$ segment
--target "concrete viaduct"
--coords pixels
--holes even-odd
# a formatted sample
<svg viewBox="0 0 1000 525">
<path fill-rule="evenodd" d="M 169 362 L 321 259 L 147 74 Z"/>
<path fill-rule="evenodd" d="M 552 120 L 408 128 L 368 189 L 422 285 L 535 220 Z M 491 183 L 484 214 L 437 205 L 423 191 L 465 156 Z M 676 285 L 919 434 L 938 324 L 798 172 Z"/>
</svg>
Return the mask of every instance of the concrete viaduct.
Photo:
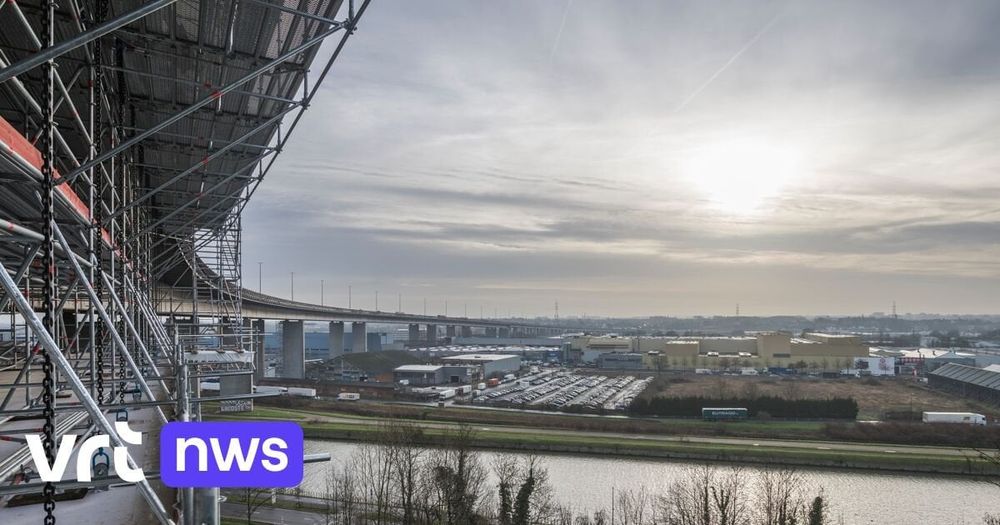
<svg viewBox="0 0 1000 525">
<path fill-rule="evenodd" d="M 408 345 L 437 345 L 442 329 L 444 337 L 472 337 L 474 329 L 481 330 L 486 337 L 509 338 L 543 337 L 564 334 L 571 328 L 517 322 L 510 320 L 425 315 L 343 308 L 293 301 L 244 289 L 240 290 L 244 327 L 258 339 L 253 346 L 262 349 L 264 345 L 264 320 L 274 320 L 282 322 L 283 377 L 302 378 L 305 372 L 305 321 L 325 321 L 329 323 L 329 358 L 344 354 L 345 324 L 350 322 L 354 353 L 367 351 L 367 323 L 395 324 L 408 325 Z M 158 314 L 166 316 L 187 316 L 193 314 L 191 294 L 170 289 L 158 296 Z M 263 352 L 257 352 L 257 371 L 262 375 L 265 365 Z M 199 303 L 198 311 L 207 314 L 218 307 Z M 421 324 L 425 328 L 421 339 Z"/>
</svg>

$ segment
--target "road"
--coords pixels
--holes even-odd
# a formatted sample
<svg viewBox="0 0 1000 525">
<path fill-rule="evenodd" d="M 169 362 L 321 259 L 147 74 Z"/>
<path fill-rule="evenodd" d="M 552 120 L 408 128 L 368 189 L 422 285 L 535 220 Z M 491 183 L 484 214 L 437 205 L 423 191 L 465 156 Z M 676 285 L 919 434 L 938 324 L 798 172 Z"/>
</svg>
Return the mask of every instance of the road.
<svg viewBox="0 0 1000 525">
<path fill-rule="evenodd" d="M 647 441 L 674 442 L 690 444 L 710 444 L 734 446 L 819 450 L 828 452 L 893 454 L 902 456 L 911 455 L 927 456 L 931 455 L 979 458 L 981 452 L 970 448 L 943 447 L 822 441 L 690 436 L 581 431 L 510 426 L 474 424 L 474 428 L 480 431 L 494 434 L 499 433 L 530 434 L 575 437 L 584 436 L 600 438 L 610 438 L 623 441 Z M 365 426 L 372 426 L 373 420 L 348 416 L 298 411 L 289 411 L 289 413 L 308 414 L 308 419 L 341 424 Z M 456 428 L 457 424 L 442 422 L 412 421 L 422 428 L 447 430 Z"/>
<path fill-rule="evenodd" d="M 262 506 L 253 514 L 253 521 L 262 523 L 296 525 L 327 525 L 327 518 L 321 514 L 306 511 L 276 508 L 266 506 Z M 222 502 L 221 507 L 221 513 L 223 517 L 246 520 L 246 504 Z"/>
</svg>

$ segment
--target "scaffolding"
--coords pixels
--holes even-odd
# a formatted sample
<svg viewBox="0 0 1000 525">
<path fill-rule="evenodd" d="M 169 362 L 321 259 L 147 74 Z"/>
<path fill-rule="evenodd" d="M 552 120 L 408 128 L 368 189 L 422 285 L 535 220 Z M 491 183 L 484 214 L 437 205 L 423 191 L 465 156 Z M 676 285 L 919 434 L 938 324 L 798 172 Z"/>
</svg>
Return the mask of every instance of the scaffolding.
<svg viewBox="0 0 1000 525">
<path fill-rule="evenodd" d="M 58 4 L 36 0 L 0 0 L 0 376 L 0 515 L 14 499 L 42 501 L 38 513 L 54 524 L 59 498 L 72 490 L 100 490 L 127 485 L 112 472 L 89 483 L 38 482 L 25 444 L 11 437 L 40 421 L 46 453 L 51 458 L 64 432 L 109 434 L 113 446 L 123 445 L 112 421 L 127 420 L 130 412 L 146 411 L 155 424 L 200 419 L 200 378 L 247 376 L 253 372 L 256 335 L 242 317 L 241 213 L 290 137 L 368 6 L 365 0 L 247 0 L 71 0 Z M 175 503 L 166 503 L 155 484 L 145 480 L 134 484 L 148 505 L 149 517 L 163 523 L 218 522 L 217 492 L 180 491 Z M 336 42 L 318 74 L 310 70 L 323 42 Z M 256 396 L 245 392 L 212 399 L 239 402 Z"/>
</svg>

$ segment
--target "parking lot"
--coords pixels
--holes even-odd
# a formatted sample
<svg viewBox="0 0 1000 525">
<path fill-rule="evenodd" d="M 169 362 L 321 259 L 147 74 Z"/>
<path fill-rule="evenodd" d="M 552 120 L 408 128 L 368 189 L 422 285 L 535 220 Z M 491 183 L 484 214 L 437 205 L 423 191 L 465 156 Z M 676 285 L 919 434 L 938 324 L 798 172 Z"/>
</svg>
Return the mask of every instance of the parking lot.
<svg viewBox="0 0 1000 525">
<path fill-rule="evenodd" d="M 622 411 L 628 407 L 636 396 L 651 383 L 651 378 L 639 379 L 633 376 L 623 376 L 609 377 L 601 375 L 582 375 L 564 371 L 544 370 L 536 374 L 526 376 L 479 392 L 473 399 L 473 403 L 509 407 L 561 409 L 578 408 L 592 410 Z"/>
</svg>

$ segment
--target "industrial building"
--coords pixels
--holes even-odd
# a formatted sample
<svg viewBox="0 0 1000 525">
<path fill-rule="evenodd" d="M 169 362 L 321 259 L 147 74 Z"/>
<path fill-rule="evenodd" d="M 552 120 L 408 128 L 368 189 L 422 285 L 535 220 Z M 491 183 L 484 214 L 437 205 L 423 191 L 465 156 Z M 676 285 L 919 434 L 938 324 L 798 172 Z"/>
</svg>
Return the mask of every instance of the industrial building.
<svg viewBox="0 0 1000 525">
<path fill-rule="evenodd" d="M 414 365 L 422 363 L 418 358 L 404 351 L 395 351 L 389 350 L 380 352 L 348 353 L 307 367 L 307 377 L 314 379 L 323 380 L 349 382 L 372 382 L 389 383 L 394 381 L 394 369 L 404 365 Z"/>
<path fill-rule="evenodd" d="M 858 336 L 815 333 L 808 333 L 796 338 L 785 332 L 760 332 L 736 337 L 640 337 L 580 336 L 569 339 L 567 354 L 570 363 L 601 365 L 601 362 L 621 364 L 627 362 L 604 357 L 610 354 L 643 354 L 642 369 L 675 369 L 749 367 L 783 367 L 825 370 L 840 370 L 852 367 L 856 357 L 868 357 L 869 351 Z"/>
<path fill-rule="evenodd" d="M 609 369 L 632 370 L 645 368 L 644 363 L 643 354 L 637 353 L 604 353 L 597 357 L 597 366 L 602 369 Z"/>
<path fill-rule="evenodd" d="M 534 361 L 550 363 L 560 363 L 564 361 L 564 349 L 560 346 L 552 346 L 554 339 L 547 339 L 549 346 L 493 344 L 485 345 L 457 345 L 459 344 L 425 347 L 412 347 L 409 351 L 422 358 L 433 362 L 443 357 L 458 355 L 483 354 L 495 354 L 516 355 L 521 357 L 522 361 Z"/>
<path fill-rule="evenodd" d="M 394 382 L 399 383 L 405 382 L 412 386 L 423 386 L 438 385 L 445 382 L 444 366 L 439 365 L 404 365 L 396 368 L 393 373 Z"/>
<path fill-rule="evenodd" d="M 395 383 L 406 382 L 411 386 L 428 386 L 444 384 L 470 384 L 483 378 L 482 371 L 479 366 L 456 365 L 403 365 L 394 370 L 393 375 Z"/>
<path fill-rule="evenodd" d="M 928 375 L 928 383 L 932 388 L 936 388 L 971 398 L 995 404 L 1000 404 L 1000 371 L 989 369 L 984 369 L 953 363 L 948 363 L 936 369 Z"/>
<path fill-rule="evenodd" d="M 518 371 L 521 366 L 521 357 L 516 355 L 500 354 L 464 354 L 444 357 L 439 360 L 446 365 L 457 365 L 478 366 L 482 371 L 482 377 L 487 378 L 498 377 Z"/>
</svg>

